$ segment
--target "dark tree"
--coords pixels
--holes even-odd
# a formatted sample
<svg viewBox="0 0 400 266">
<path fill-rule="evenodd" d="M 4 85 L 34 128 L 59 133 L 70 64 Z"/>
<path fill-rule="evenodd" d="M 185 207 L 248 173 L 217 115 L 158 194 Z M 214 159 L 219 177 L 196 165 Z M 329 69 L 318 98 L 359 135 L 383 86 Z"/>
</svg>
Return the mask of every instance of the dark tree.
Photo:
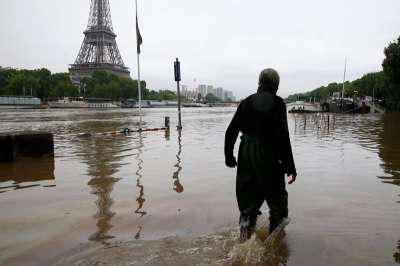
<svg viewBox="0 0 400 266">
<path fill-rule="evenodd" d="M 400 37 L 399 37 L 396 42 L 391 43 L 384 49 L 384 53 L 386 57 L 384 60 L 382 64 L 384 72 L 389 79 L 392 84 L 399 85 L 400 83 Z"/>
</svg>

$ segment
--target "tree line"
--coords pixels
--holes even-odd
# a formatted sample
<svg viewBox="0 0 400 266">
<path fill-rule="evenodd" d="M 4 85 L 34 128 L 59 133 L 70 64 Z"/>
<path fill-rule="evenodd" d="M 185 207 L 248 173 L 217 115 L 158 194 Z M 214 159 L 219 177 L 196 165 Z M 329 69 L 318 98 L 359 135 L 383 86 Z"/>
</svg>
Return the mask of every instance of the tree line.
<svg viewBox="0 0 400 266">
<path fill-rule="evenodd" d="M 122 101 L 128 99 L 138 99 L 138 85 L 137 80 L 133 80 L 125 77 L 120 77 L 104 71 L 97 71 L 90 77 L 86 77 L 82 78 L 81 83 L 79 87 L 73 85 L 70 79 L 69 73 L 52 73 L 46 68 L 31 70 L 22 70 L 7 68 L 0 68 L 0 95 L 31 95 L 39 98 L 43 101 L 53 100 L 65 97 L 76 97 L 81 96 L 87 98 L 104 98 L 111 99 L 115 101 Z M 148 89 L 145 81 L 141 81 L 141 88 L 143 99 L 150 100 L 168 100 L 173 101 L 177 99 L 175 92 L 168 90 L 163 90 L 157 91 Z"/>
<path fill-rule="evenodd" d="M 362 96 L 374 96 L 379 99 L 381 99 L 386 108 L 390 110 L 400 110 L 400 36 L 397 40 L 391 43 L 386 47 L 384 49 L 385 58 L 382 63 L 383 70 L 379 72 L 369 73 L 364 75 L 360 78 L 350 82 L 350 81 L 345 82 L 345 95 L 351 96 L 355 94 Z M 303 93 L 292 94 L 285 100 L 290 101 L 294 101 L 298 99 L 304 99 L 315 98 L 320 100 L 324 100 L 331 96 L 333 92 L 342 92 L 343 83 L 331 83 L 326 86 L 322 86 L 313 90 Z"/>
</svg>

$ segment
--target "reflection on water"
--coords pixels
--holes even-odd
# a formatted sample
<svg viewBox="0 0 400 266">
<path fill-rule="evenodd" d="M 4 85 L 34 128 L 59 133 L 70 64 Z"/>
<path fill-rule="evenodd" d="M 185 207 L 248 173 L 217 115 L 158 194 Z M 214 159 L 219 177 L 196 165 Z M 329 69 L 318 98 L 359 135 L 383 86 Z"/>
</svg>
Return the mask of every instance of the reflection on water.
<svg viewBox="0 0 400 266">
<path fill-rule="evenodd" d="M 180 129 L 178 129 L 178 151 L 176 155 L 177 162 L 174 166 L 177 170 L 173 173 L 174 185 L 173 191 L 174 189 L 178 194 L 182 193 L 184 190 L 184 188 L 180 181 L 179 176 L 179 175 L 182 170 L 181 161 L 182 143 L 182 130 Z"/>
<path fill-rule="evenodd" d="M 92 136 L 88 138 L 79 139 L 75 142 L 78 152 L 87 165 L 88 167 L 87 173 L 91 178 L 87 184 L 91 187 L 91 193 L 97 197 L 95 203 L 97 207 L 97 212 L 93 216 L 96 220 L 96 225 L 97 231 L 89 236 L 89 240 L 92 241 L 106 243 L 107 240 L 114 238 L 114 236 L 109 233 L 113 226 L 111 221 L 116 213 L 111 210 L 114 202 L 111 196 L 114 186 L 120 179 L 114 177 L 121 165 L 122 156 L 121 155 L 127 142 L 127 137 L 120 135 L 122 136 Z"/>
<path fill-rule="evenodd" d="M 280 225 L 270 236 L 268 233 L 268 223 L 266 218 L 257 221 L 256 234 L 249 240 L 243 243 L 237 242 L 238 234 L 236 229 L 227 228 L 219 232 L 195 237 L 181 237 L 175 236 L 153 241 L 145 241 L 137 240 L 125 243 L 116 243 L 116 249 L 108 248 L 84 250 L 82 258 L 79 254 L 70 260 L 61 261 L 58 265 L 126 265 L 138 266 L 147 265 L 161 266 L 168 265 L 198 265 L 229 266 L 254 266 L 258 265 L 269 266 L 284 266 L 288 265 L 290 253 L 289 247 L 285 239 L 285 224 Z M 307 265 L 305 264 L 294 264 L 297 265 Z M 312 256 L 309 260 L 313 260 Z"/>
<path fill-rule="evenodd" d="M 379 178 L 383 180 L 382 182 L 396 185 L 400 186 L 400 115 L 397 113 L 386 113 L 383 117 L 383 130 L 380 131 L 379 155 L 383 162 L 382 166 L 387 176 L 380 176 Z M 396 262 L 400 264 L 400 239 L 397 245 L 397 250 L 393 255 Z"/>
<path fill-rule="evenodd" d="M 89 240 L 94 241 L 102 242 L 108 239 L 114 238 L 115 237 L 108 234 L 108 233 L 112 227 L 111 220 L 115 213 L 111 211 L 111 206 L 113 205 L 113 201 L 110 197 L 114 184 L 119 180 L 111 177 L 100 177 L 98 178 L 94 178 L 89 181 L 88 184 L 92 189 L 92 194 L 96 195 L 98 198 L 95 202 L 98 208 L 97 213 L 93 217 L 98 220 L 96 224 L 97 228 L 97 231 L 89 237 Z"/>
<path fill-rule="evenodd" d="M 141 227 L 143 226 L 139 226 L 139 228 L 137 232 L 134 237 L 136 240 L 140 239 L 141 232 L 143 228 Z"/>
<path fill-rule="evenodd" d="M 335 129 L 336 121 L 336 116 L 331 114 L 319 113 L 314 114 L 290 114 L 294 122 L 294 134 L 304 134 L 311 131 L 317 134 L 317 136 L 322 136 L 330 133 L 330 131 Z"/>
<path fill-rule="evenodd" d="M 400 174 L 400 115 L 388 113 L 384 115 L 297 114 L 289 116 L 293 148 L 300 175 L 297 185 L 288 187 L 291 198 L 291 214 L 295 222 L 288 227 L 288 238 L 283 232 L 276 240 L 272 255 L 261 241 L 251 241 L 243 246 L 237 245 L 236 210 L 234 199 L 234 170 L 225 168 L 223 160 L 223 135 L 235 109 L 223 108 L 185 109 L 185 132 L 148 133 L 127 135 L 101 136 L 94 133 L 136 127 L 135 111 L 123 110 L 98 112 L 88 111 L 41 110 L 36 113 L 8 113 L 1 117 L 0 131 L 20 129 L 49 131 L 55 134 L 56 159 L 17 163 L 13 165 L 0 164 L 0 211 L 7 214 L 0 219 L 2 234 L 0 241 L 0 256 L 21 246 L 20 251 L 7 256 L 38 256 L 46 253 L 33 253 L 31 247 L 39 243 L 53 243 L 51 251 L 58 251 L 66 241 L 70 246 L 81 241 L 74 236 L 64 242 L 57 242 L 57 237 L 79 224 L 83 224 L 77 232 L 92 241 L 108 244 L 110 239 L 135 241 L 143 246 L 137 248 L 135 260 L 139 260 L 146 254 L 161 265 L 171 258 L 166 255 L 176 251 L 175 262 L 182 265 L 185 261 L 210 264 L 230 254 L 239 261 L 236 265 L 244 265 L 243 261 L 259 258 L 259 263 L 274 258 L 276 265 L 323 265 L 366 265 L 369 261 L 375 265 L 389 265 L 400 262 L 400 248 L 398 219 Z M 159 127 L 165 114 L 173 117 L 175 110 L 145 110 L 148 127 Z M 152 241 L 170 235 L 185 236 L 180 238 Z M 55 229 L 47 226 L 49 221 L 61 226 Z M 145 249 L 153 244 L 156 248 L 146 253 Z M 258 233 L 258 239 L 265 239 L 261 229 Z M 85 213 L 86 208 L 96 207 L 91 213 Z M 73 203 L 64 199 L 73 197 Z M 28 213 L 34 207 L 35 215 Z M 93 133 L 75 137 L 85 132 Z M 193 238 L 191 234 L 203 236 Z"/>
<path fill-rule="evenodd" d="M 86 150 L 88 154 L 86 161 L 88 165 L 88 175 L 93 178 L 88 183 L 92 190 L 92 194 L 97 196 L 95 203 L 98 209 L 96 213 L 93 217 L 97 220 L 96 225 L 97 231 L 90 236 L 89 235 L 89 240 L 93 241 L 102 242 L 115 237 L 108 234 L 112 227 L 111 220 L 115 213 L 111 211 L 111 209 L 113 202 L 111 195 L 114 185 L 119 180 L 111 176 L 116 173 L 118 169 L 118 164 L 115 164 L 116 156 L 119 153 L 118 148 L 118 143 L 117 139 L 97 138 L 96 137 L 84 143 L 87 144 Z"/>
<path fill-rule="evenodd" d="M 318 137 L 323 137 L 327 142 L 323 144 L 328 147 L 329 141 L 340 140 L 344 143 L 356 139 L 361 146 L 378 154 L 382 161 L 381 165 L 384 171 L 387 175 L 378 177 L 385 183 L 400 185 L 400 113 L 387 113 L 381 116 L 345 115 L 313 114 L 314 115 L 304 114 L 296 114 L 292 115 L 294 123 L 294 134 L 304 137 L 308 135 L 315 135 Z"/>
<path fill-rule="evenodd" d="M 294 121 L 294 134 L 304 137 L 311 134 L 322 138 L 327 142 L 335 140 L 341 140 L 341 158 L 344 158 L 344 143 L 356 140 L 364 148 L 377 154 L 381 160 L 380 165 L 386 175 L 380 175 L 376 177 L 384 183 L 400 186 L 400 113 L 386 113 L 383 115 L 372 115 L 368 116 L 362 115 L 334 115 L 334 116 L 319 114 L 297 114 L 292 116 Z M 393 256 L 395 261 L 400 264 L 400 239 L 396 245 L 396 250 Z M 327 145 L 326 143 L 321 145 Z M 400 203 L 400 200 L 396 202 Z"/>
<path fill-rule="evenodd" d="M 400 115 L 397 113 L 386 113 L 383 117 L 383 130 L 380 131 L 379 142 L 379 155 L 383 162 L 382 166 L 387 176 L 378 178 L 382 178 L 384 183 L 388 183 L 400 186 Z"/>
<path fill-rule="evenodd" d="M 15 162 L 9 163 L 0 163 L 0 193 L 6 192 L 12 189 L 16 190 L 29 188 L 34 187 L 54 187 L 54 184 L 41 184 L 40 181 L 44 181 L 55 180 L 54 172 L 55 168 L 54 157 L 50 156 L 46 156 L 39 158 L 24 158 Z M 2 186 L 1 184 L 5 183 L 8 185 Z M 23 184 L 26 183 L 31 183 L 31 182 L 36 184 Z M 11 181 L 13 183 L 8 183 Z"/>
<path fill-rule="evenodd" d="M 394 254 L 393 256 L 396 263 L 397 262 L 399 265 L 400 263 L 400 241 L 399 239 L 397 246 L 397 250 Z"/>
<path fill-rule="evenodd" d="M 142 210 L 143 208 L 144 203 L 146 200 L 144 197 L 144 187 L 141 182 L 142 182 L 143 174 L 142 176 L 141 172 L 143 168 L 143 161 L 141 157 L 142 153 L 143 143 L 142 133 L 139 133 L 139 141 L 137 149 L 137 154 L 136 152 L 135 158 L 137 161 L 137 165 L 138 169 L 135 173 L 137 177 L 136 183 L 136 187 L 139 188 L 139 195 L 136 199 L 138 206 L 136 210 L 135 209 L 135 213 L 140 215 L 140 217 L 142 217 L 147 214 L 147 212 Z"/>
<path fill-rule="evenodd" d="M 170 140 L 170 128 L 168 128 L 165 130 L 165 134 L 164 136 L 167 142 L 168 141 Z"/>
<path fill-rule="evenodd" d="M 136 182 L 136 186 L 139 190 L 139 195 L 136 199 L 138 206 L 134 213 L 138 214 L 141 217 L 146 216 L 147 212 L 142 210 L 144 204 L 146 200 L 144 196 L 144 187 L 142 183 L 141 184 L 143 176 L 141 172 L 143 169 L 143 159 L 141 158 L 143 145 L 143 140 L 142 133 L 139 132 L 138 141 L 137 152 L 135 155 L 135 159 L 137 162 L 137 169 L 135 173 L 137 177 Z M 142 230 L 143 229 L 142 225 L 138 225 L 138 230 L 133 238 L 137 239 L 135 240 L 140 239 Z"/>
</svg>

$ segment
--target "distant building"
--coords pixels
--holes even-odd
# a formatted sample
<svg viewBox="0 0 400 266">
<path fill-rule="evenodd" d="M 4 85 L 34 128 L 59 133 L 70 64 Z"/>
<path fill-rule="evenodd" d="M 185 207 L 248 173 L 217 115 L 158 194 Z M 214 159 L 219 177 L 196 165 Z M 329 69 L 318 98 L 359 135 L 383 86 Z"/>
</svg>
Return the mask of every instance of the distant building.
<svg viewBox="0 0 400 266">
<path fill-rule="evenodd" d="M 187 85 L 181 85 L 181 95 L 189 101 L 195 101 L 197 98 L 198 92 L 194 90 L 190 90 Z"/>
<path fill-rule="evenodd" d="M 0 66 L 0 71 L 4 71 L 11 70 L 13 69 L 10 67 L 4 67 Z"/>
<path fill-rule="evenodd" d="M 202 97 L 205 97 L 207 94 L 207 85 L 201 84 L 200 84 L 198 88 L 198 93 L 200 93 Z"/>
<path fill-rule="evenodd" d="M 188 90 L 188 86 L 187 85 L 183 85 L 182 83 L 180 90 L 181 90 L 181 94 L 184 95 L 186 94 Z"/>
<path fill-rule="evenodd" d="M 224 99 L 222 100 L 227 101 L 234 101 L 234 99 L 233 92 L 231 91 L 224 91 Z"/>
<path fill-rule="evenodd" d="M 216 87 L 216 97 L 217 97 L 222 100 L 224 100 L 224 91 L 222 87 L 218 87 L 217 89 Z"/>
<path fill-rule="evenodd" d="M 207 88 L 207 94 L 211 94 L 216 95 L 216 92 L 213 86 L 214 85 L 208 85 Z"/>
<path fill-rule="evenodd" d="M 223 101 L 236 101 L 236 97 L 234 96 L 232 91 L 225 90 L 221 87 L 214 88 L 214 87 L 215 86 L 211 85 L 200 84 L 197 89 L 197 93 L 200 93 L 202 97 L 204 97 L 208 94 L 212 94 L 217 97 Z"/>
</svg>

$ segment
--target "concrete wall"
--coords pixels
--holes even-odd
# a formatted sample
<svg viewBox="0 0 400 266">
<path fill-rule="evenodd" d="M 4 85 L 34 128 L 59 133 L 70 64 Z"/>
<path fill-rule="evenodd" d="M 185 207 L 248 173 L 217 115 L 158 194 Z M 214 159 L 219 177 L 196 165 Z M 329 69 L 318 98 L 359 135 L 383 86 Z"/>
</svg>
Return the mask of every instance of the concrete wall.
<svg viewBox="0 0 400 266">
<path fill-rule="evenodd" d="M 0 161 L 7 161 L 12 162 L 24 157 L 40 157 L 44 155 L 54 155 L 54 141 L 52 133 L 40 132 L 15 132 L 11 133 L 0 133 Z"/>
</svg>

